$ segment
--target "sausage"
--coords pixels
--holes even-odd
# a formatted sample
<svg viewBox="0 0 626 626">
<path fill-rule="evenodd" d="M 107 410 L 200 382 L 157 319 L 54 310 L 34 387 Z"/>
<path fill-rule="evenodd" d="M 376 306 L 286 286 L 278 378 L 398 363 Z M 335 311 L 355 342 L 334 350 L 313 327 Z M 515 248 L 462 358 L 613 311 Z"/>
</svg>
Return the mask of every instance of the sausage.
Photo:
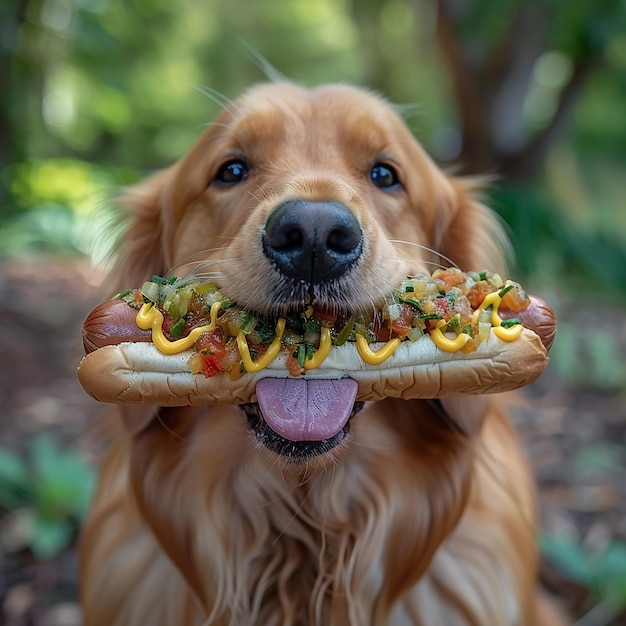
<svg viewBox="0 0 626 626">
<path fill-rule="evenodd" d="M 537 296 L 529 295 L 530 303 L 525 309 L 515 312 L 501 305 L 498 311 L 502 319 L 518 318 L 523 326 L 535 332 L 540 338 L 546 350 L 549 350 L 553 343 L 556 336 L 557 327 L 555 314 L 553 310 L 546 301 Z"/>
<path fill-rule="evenodd" d="M 83 324 L 82 331 L 83 344 L 86 354 L 108 345 L 115 345 L 125 342 L 151 342 L 151 330 L 141 330 L 134 322 L 138 311 L 121 299 L 113 299 L 98 305 L 88 316 Z"/>
</svg>

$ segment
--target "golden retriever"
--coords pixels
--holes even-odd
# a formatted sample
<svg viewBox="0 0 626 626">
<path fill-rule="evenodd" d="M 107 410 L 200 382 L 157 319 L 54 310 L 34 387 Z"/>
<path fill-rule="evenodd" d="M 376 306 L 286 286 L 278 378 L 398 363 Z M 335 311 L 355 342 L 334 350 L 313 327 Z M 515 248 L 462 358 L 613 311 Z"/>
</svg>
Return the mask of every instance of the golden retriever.
<svg viewBox="0 0 626 626">
<path fill-rule="evenodd" d="M 269 434 L 257 406 L 214 406 L 152 410 L 126 408 L 109 418 L 110 438 L 93 507 L 82 537 L 80 581 L 85 626 L 292 626 L 303 625 L 542 626 L 559 623 L 537 591 L 536 515 L 532 478 L 500 397 L 473 397 L 438 403 L 389 399 L 356 407 L 340 434 L 322 442 L 290 442 Z M 286 83 L 255 86 L 225 108 L 183 159 L 130 191 L 125 200 L 132 214 L 115 277 L 120 287 L 135 287 L 152 274 L 195 272 L 215 279 L 229 297 L 258 312 L 301 306 L 315 301 L 331 307 L 369 307 L 406 275 L 430 268 L 433 263 L 502 271 L 504 237 L 494 216 L 476 200 L 476 184 L 441 173 L 388 103 L 372 93 L 339 84 L 308 89 Z"/>
</svg>

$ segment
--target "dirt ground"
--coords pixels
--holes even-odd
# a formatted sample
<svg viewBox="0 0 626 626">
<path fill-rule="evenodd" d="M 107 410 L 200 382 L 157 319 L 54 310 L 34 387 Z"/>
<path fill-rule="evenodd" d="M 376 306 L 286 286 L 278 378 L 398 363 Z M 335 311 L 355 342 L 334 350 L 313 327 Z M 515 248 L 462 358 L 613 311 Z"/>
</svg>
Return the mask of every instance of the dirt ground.
<svg viewBox="0 0 626 626">
<path fill-rule="evenodd" d="M 84 394 L 75 377 L 75 369 L 81 354 L 80 324 L 90 309 L 102 299 L 95 274 L 83 260 L 41 258 L 28 260 L 5 260 L 0 263 L 0 447 L 22 453 L 37 432 L 51 432 L 64 450 L 82 449 L 89 456 L 87 429 L 103 408 Z M 524 391 L 528 405 L 515 408 L 515 417 L 538 478 L 542 525 L 546 533 L 570 544 L 582 546 L 589 554 L 600 554 L 605 547 L 626 542 L 626 398 L 623 392 L 601 392 L 586 384 L 566 384 L 551 366 L 540 380 Z M 70 546 L 52 560 L 38 561 L 31 556 L 18 510 L 0 510 L 0 626 L 78 626 L 81 622 L 76 599 L 76 553 L 75 534 Z M 575 574 L 576 563 L 567 568 L 545 560 L 542 570 L 545 586 L 582 626 L 626 626 L 626 613 L 613 610 L 607 603 L 601 603 L 592 583 L 583 584 Z M 618 309 L 607 312 L 614 327 L 624 329 L 625 314 Z M 626 597 L 626 580 L 621 581 L 622 598 Z"/>
</svg>

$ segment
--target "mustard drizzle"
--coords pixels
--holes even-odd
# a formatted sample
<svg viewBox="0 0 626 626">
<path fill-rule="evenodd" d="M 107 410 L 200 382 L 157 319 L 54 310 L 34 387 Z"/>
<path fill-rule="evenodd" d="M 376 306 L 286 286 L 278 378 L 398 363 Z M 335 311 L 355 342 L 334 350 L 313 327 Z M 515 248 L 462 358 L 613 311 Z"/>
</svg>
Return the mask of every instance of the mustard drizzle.
<svg viewBox="0 0 626 626">
<path fill-rule="evenodd" d="M 194 328 L 186 337 L 173 341 L 168 340 L 162 330 L 164 318 L 159 309 L 150 303 L 145 303 L 139 311 L 136 317 L 136 323 L 139 328 L 152 331 L 152 340 L 161 353 L 170 355 L 179 353 L 192 347 L 202 333 L 214 330 L 216 327 L 217 315 L 221 307 L 221 303 L 217 302 L 212 305 L 210 312 L 211 320 L 210 324 Z"/>
<path fill-rule="evenodd" d="M 254 362 L 251 357 L 247 340 L 243 332 L 239 332 L 236 339 L 239 351 L 245 368 L 247 372 L 254 372 L 262 370 L 270 364 L 276 357 L 280 351 L 282 336 L 284 331 L 286 320 L 283 318 L 279 318 L 275 331 L 275 337 L 265 352 Z"/>
<path fill-rule="evenodd" d="M 318 350 L 313 355 L 310 359 L 306 359 L 304 363 L 304 369 L 308 370 L 316 368 L 321 364 L 328 355 L 332 346 L 332 341 L 330 329 L 325 326 L 321 326 L 321 330 L 319 346 Z"/>
<path fill-rule="evenodd" d="M 506 328 L 502 326 L 502 320 L 498 313 L 498 309 L 502 300 L 498 292 L 492 292 L 486 296 L 482 303 L 474 312 L 472 318 L 472 323 L 478 323 L 478 318 L 481 312 L 489 306 L 492 306 L 491 319 L 492 330 L 496 336 L 502 340 L 509 342 L 513 341 L 519 338 L 523 331 L 523 327 L 520 323 L 515 325 L 510 328 Z"/>
<path fill-rule="evenodd" d="M 210 308 L 210 323 L 193 329 L 186 337 L 172 341 L 168 340 L 163 331 L 163 316 L 159 309 L 151 303 L 145 303 L 136 315 L 136 323 L 139 328 L 152 331 L 152 341 L 160 352 L 169 355 L 176 354 L 191 348 L 203 332 L 210 332 L 217 327 L 217 317 L 222 304 L 216 301 Z M 252 359 L 245 334 L 240 331 L 236 338 L 237 346 L 246 372 L 257 372 L 267 367 L 278 355 L 282 346 L 282 339 L 286 322 L 285 318 L 279 318 L 276 326 L 274 338 L 265 352 L 255 360 Z M 518 339 L 523 331 L 523 326 L 518 324 L 510 328 L 503 327 L 498 311 L 502 299 L 496 291 L 486 295 L 481 305 L 473 312 L 472 323 L 476 324 L 482 311 L 491 306 L 491 323 L 494 334 L 502 340 L 509 342 Z M 364 361 L 372 365 L 379 365 L 393 355 L 401 343 L 401 338 L 393 338 L 376 351 L 372 350 L 364 336 L 356 334 L 356 347 L 359 354 Z M 466 333 L 459 333 L 453 340 L 445 336 L 443 329 L 447 323 L 441 319 L 430 334 L 433 341 L 439 349 L 449 353 L 455 353 L 462 349 L 470 338 Z M 332 346 L 332 340 L 330 328 L 321 326 L 319 347 L 310 358 L 304 361 L 304 370 L 310 370 L 319 367 L 329 354 Z"/>
</svg>

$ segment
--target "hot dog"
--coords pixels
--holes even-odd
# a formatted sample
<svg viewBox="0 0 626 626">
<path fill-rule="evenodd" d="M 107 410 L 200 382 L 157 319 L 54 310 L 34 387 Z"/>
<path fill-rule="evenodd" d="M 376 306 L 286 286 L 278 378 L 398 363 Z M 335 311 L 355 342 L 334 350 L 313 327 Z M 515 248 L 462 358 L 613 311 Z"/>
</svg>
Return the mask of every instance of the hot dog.
<svg viewBox="0 0 626 626">
<path fill-rule="evenodd" d="M 83 342 L 87 353 L 78 368 L 78 377 L 85 390 L 99 401 L 174 406 L 215 403 L 242 404 L 257 401 L 257 383 L 263 379 L 340 380 L 348 378 L 356 382 L 356 400 L 378 400 L 385 397 L 434 398 L 463 394 L 501 392 L 521 387 L 537 379 L 548 363 L 547 353 L 557 328 L 553 311 L 542 299 L 527 295 L 517 283 L 502 280 L 496 273 L 465 273 L 454 268 L 408 278 L 389 297 L 377 313 L 336 312 L 309 307 L 306 311 L 275 316 L 255 315 L 236 306 L 212 283 L 155 277 L 139 290 L 130 290 L 94 309 L 83 325 Z"/>
</svg>

